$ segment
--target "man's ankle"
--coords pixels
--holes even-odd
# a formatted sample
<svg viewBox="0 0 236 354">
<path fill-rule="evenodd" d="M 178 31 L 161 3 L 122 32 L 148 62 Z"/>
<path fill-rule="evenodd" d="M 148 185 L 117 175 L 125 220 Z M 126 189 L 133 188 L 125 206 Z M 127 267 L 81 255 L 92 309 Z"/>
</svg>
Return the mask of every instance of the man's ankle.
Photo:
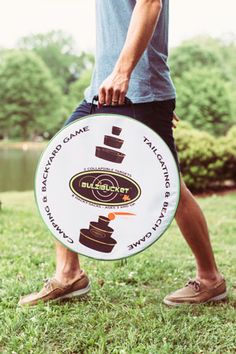
<svg viewBox="0 0 236 354">
<path fill-rule="evenodd" d="M 68 271 L 56 271 L 55 275 L 54 277 L 61 283 L 66 285 L 71 283 L 78 278 L 82 271 L 81 269 L 76 269 L 78 270 Z"/>
<path fill-rule="evenodd" d="M 210 285 L 222 280 L 223 278 L 223 276 L 218 272 L 214 272 L 208 273 L 204 272 L 199 272 L 195 278 L 201 282 L 206 285 Z"/>
</svg>

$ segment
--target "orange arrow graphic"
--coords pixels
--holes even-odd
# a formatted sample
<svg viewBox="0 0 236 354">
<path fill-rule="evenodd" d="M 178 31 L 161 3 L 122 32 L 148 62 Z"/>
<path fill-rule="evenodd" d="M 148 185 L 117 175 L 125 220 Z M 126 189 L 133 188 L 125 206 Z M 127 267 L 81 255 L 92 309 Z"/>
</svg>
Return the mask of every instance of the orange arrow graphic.
<svg viewBox="0 0 236 354">
<path fill-rule="evenodd" d="M 137 214 L 125 212 L 112 212 L 108 214 L 109 221 L 110 220 L 114 220 L 117 214 L 118 215 L 123 215 L 132 216 Z"/>
</svg>

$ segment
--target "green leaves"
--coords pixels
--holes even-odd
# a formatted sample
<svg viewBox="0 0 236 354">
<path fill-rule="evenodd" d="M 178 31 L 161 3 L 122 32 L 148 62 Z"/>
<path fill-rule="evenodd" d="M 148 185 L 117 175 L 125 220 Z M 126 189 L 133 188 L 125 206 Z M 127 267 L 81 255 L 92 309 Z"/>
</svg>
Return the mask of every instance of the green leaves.
<svg viewBox="0 0 236 354">
<path fill-rule="evenodd" d="M 236 180 L 236 128 L 235 126 L 231 128 L 226 136 L 217 139 L 206 132 L 201 132 L 192 128 L 190 124 L 181 121 L 175 132 L 176 145 L 178 150 L 182 174 L 186 184 L 192 191 L 202 191 L 215 188 L 222 188 L 226 183 L 235 184 Z"/>
<path fill-rule="evenodd" d="M 222 74 L 218 68 L 212 68 L 197 67 L 183 73 L 182 78 L 177 78 L 175 82 L 178 96 L 177 103 L 177 113 L 182 119 L 189 122 L 198 129 L 207 131 L 216 135 L 221 135 L 227 132 L 227 131 L 232 124 L 236 122 L 233 113 L 233 106 L 232 108 L 233 97 L 232 93 L 233 89 L 232 83 L 225 81 Z"/>
<path fill-rule="evenodd" d="M 94 59 L 92 54 L 83 52 L 78 54 L 73 38 L 61 31 L 52 31 L 45 34 L 37 34 L 28 36 L 20 39 L 17 46 L 20 50 L 0 50 L 0 103 L 1 107 L 0 118 L 0 126 L 1 136 L 16 137 L 20 137 L 23 139 L 29 139 L 41 135 L 49 137 L 55 134 L 62 126 L 70 114 L 83 97 L 83 93 L 85 89 L 89 84 L 91 74 L 91 70 Z"/>
<path fill-rule="evenodd" d="M 35 134 L 43 131 L 55 125 L 60 118 L 60 110 L 61 94 L 60 90 L 56 85 L 52 78 L 51 73 L 42 60 L 33 53 L 28 51 L 10 51 L 5 53 L 0 66 L 0 103 L 1 107 L 0 116 L 0 128 L 11 136 L 11 130 L 17 126 L 21 128 L 21 135 L 23 139 L 29 138 L 31 134 Z"/>
<path fill-rule="evenodd" d="M 235 80 L 236 68 L 233 53 L 236 54 L 236 46 L 232 44 L 228 45 L 219 40 L 206 37 L 199 37 L 185 42 L 181 45 L 173 50 L 170 57 L 170 61 L 173 77 L 177 90 L 177 112 L 182 119 L 191 123 L 194 127 L 211 133 L 217 136 L 225 134 L 230 127 L 236 123 L 236 99 Z"/>
<path fill-rule="evenodd" d="M 74 106 L 78 105 L 80 101 L 84 98 L 84 91 L 89 85 L 92 73 L 90 69 L 86 69 L 88 70 L 84 71 L 80 78 L 72 84 L 71 84 L 68 97 L 71 104 L 72 102 Z"/>
<path fill-rule="evenodd" d="M 83 71 L 92 66 L 94 59 L 92 54 L 83 52 L 79 54 L 73 37 L 61 31 L 52 31 L 45 34 L 41 33 L 27 36 L 22 38 L 18 41 L 18 48 L 25 50 L 30 50 L 37 54 L 44 62 L 50 70 L 54 79 L 60 87 L 63 93 L 68 94 L 70 84 L 76 81 L 81 75 Z"/>
</svg>

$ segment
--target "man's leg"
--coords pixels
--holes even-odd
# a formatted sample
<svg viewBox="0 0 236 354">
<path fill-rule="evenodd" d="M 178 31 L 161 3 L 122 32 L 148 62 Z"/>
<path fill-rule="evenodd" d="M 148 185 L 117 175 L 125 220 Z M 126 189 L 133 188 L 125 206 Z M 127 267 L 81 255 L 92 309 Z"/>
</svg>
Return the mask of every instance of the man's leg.
<svg viewBox="0 0 236 354">
<path fill-rule="evenodd" d="M 21 297 L 18 305 L 22 306 L 29 305 L 35 305 L 41 301 L 45 302 L 51 300 L 55 300 L 74 297 L 75 296 L 80 296 L 88 293 L 90 290 L 89 278 L 87 276 L 85 272 L 80 269 L 79 259 L 77 254 L 73 252 L 60 243 L 56 241 L 56 271 L 54 276 L 50 279 L 46 280 L 45 284 L 41 290 L 37 293 L 32 293 L 28 295 Z"/>
<path fill-rule="evenodd" d="M 176 291 L 165 297 L 164 303 L 171 306 L 175 306 L 183 304 L 188 304 L 192 303 L 199 304 L 211 301 L 217 301 L 225 299 L 227 295 L 225 280 L 218 271 L 211 246 L 207 224 L 204 216 L 196 200 L 186 186 L 182 178 L 181 179 L 181 192 L 179 204 L 175 216 L 176 221 L 184 237 L 191 249 L 196 259 L 197 269 L 196 279 L 188 282 L 185 287 Z"/>
<path fill-rule="evenodd" d="M 51 278 L 46 280 L 45 284 L 41 290 L 37 293 L 32 293 L 28 295 L 21 297 L 18 305 L 22 306 L 29 305 L 35 305 L 41 301 L 45 302 L 51 300 L 55 300 L 74 297 L 83 295 L 89 292 L 90 290 L 89 278 L 87 276 L 85 272 L 80 269 L 79 259 L 77 254 L 68 249 L 63 245 L 56 241 L 56 270 L 55 275 Z"/>
<path fill-rule="evenodd" d="M 78 254 L 70 250 L 60 243 L 61 242 L 55 241 L 56 255 L 56 270 L 53 277 L 47 281 L 43 287 L 38 293 L 34 293 L 21 297 L 21 298 L 18 304 L 22 306 L 25 305 L 36 305 L 40 301 L 44 301 L 53 300 L 59 298 L 83 295 L 90 290 L 89 280 L 85 272 L 80 269 L 79 257 Z M 90 113 L 90 105 L 84 100 L 76 109 L 72 115 L 68 119 L 65 123 L 65 125 L 69 124 L 77 119 L 85 116 Z"/>
<path fill-rule="evenodd" d="M 181 192 L 179 204 L 177 210 L 175 217 L 177 223 L 184 237 L 191 249 L 196 259 L 197 267 L 197 278 L 207 284 L 215 281 L 221 277 L 218 271 L 211 246 L 207 224 L 204 216 L 197 202 L 185 184 L 181 176 Z"/>
<path fill-rule="evenodd" d="M 61 242 L 56 241 L 56 267 L 55 278 L 60 282 L 65 285 L 70 283 L 77 279 L 81 271 L 80 268 L 79 258 L 78 254 L 70 250 L 60 243 Z"/>
</svg>

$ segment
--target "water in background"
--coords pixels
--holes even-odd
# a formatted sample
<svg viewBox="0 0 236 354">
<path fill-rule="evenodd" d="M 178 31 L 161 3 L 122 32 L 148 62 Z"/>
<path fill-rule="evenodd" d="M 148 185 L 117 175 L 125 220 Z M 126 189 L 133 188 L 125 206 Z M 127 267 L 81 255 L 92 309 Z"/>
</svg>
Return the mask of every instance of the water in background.
<svg viewBox="0 0 236 354">
<path fill-rule="evenodd" d="M 34 178 L 37 165 L 41 153 L 41 149 L 26 150 L 26 151 L 18 149 L 17 150 L 11 149 L 0 149 L 0 192 L 9 191 L 17 191 L 34 190 Z"/>
</svg>

